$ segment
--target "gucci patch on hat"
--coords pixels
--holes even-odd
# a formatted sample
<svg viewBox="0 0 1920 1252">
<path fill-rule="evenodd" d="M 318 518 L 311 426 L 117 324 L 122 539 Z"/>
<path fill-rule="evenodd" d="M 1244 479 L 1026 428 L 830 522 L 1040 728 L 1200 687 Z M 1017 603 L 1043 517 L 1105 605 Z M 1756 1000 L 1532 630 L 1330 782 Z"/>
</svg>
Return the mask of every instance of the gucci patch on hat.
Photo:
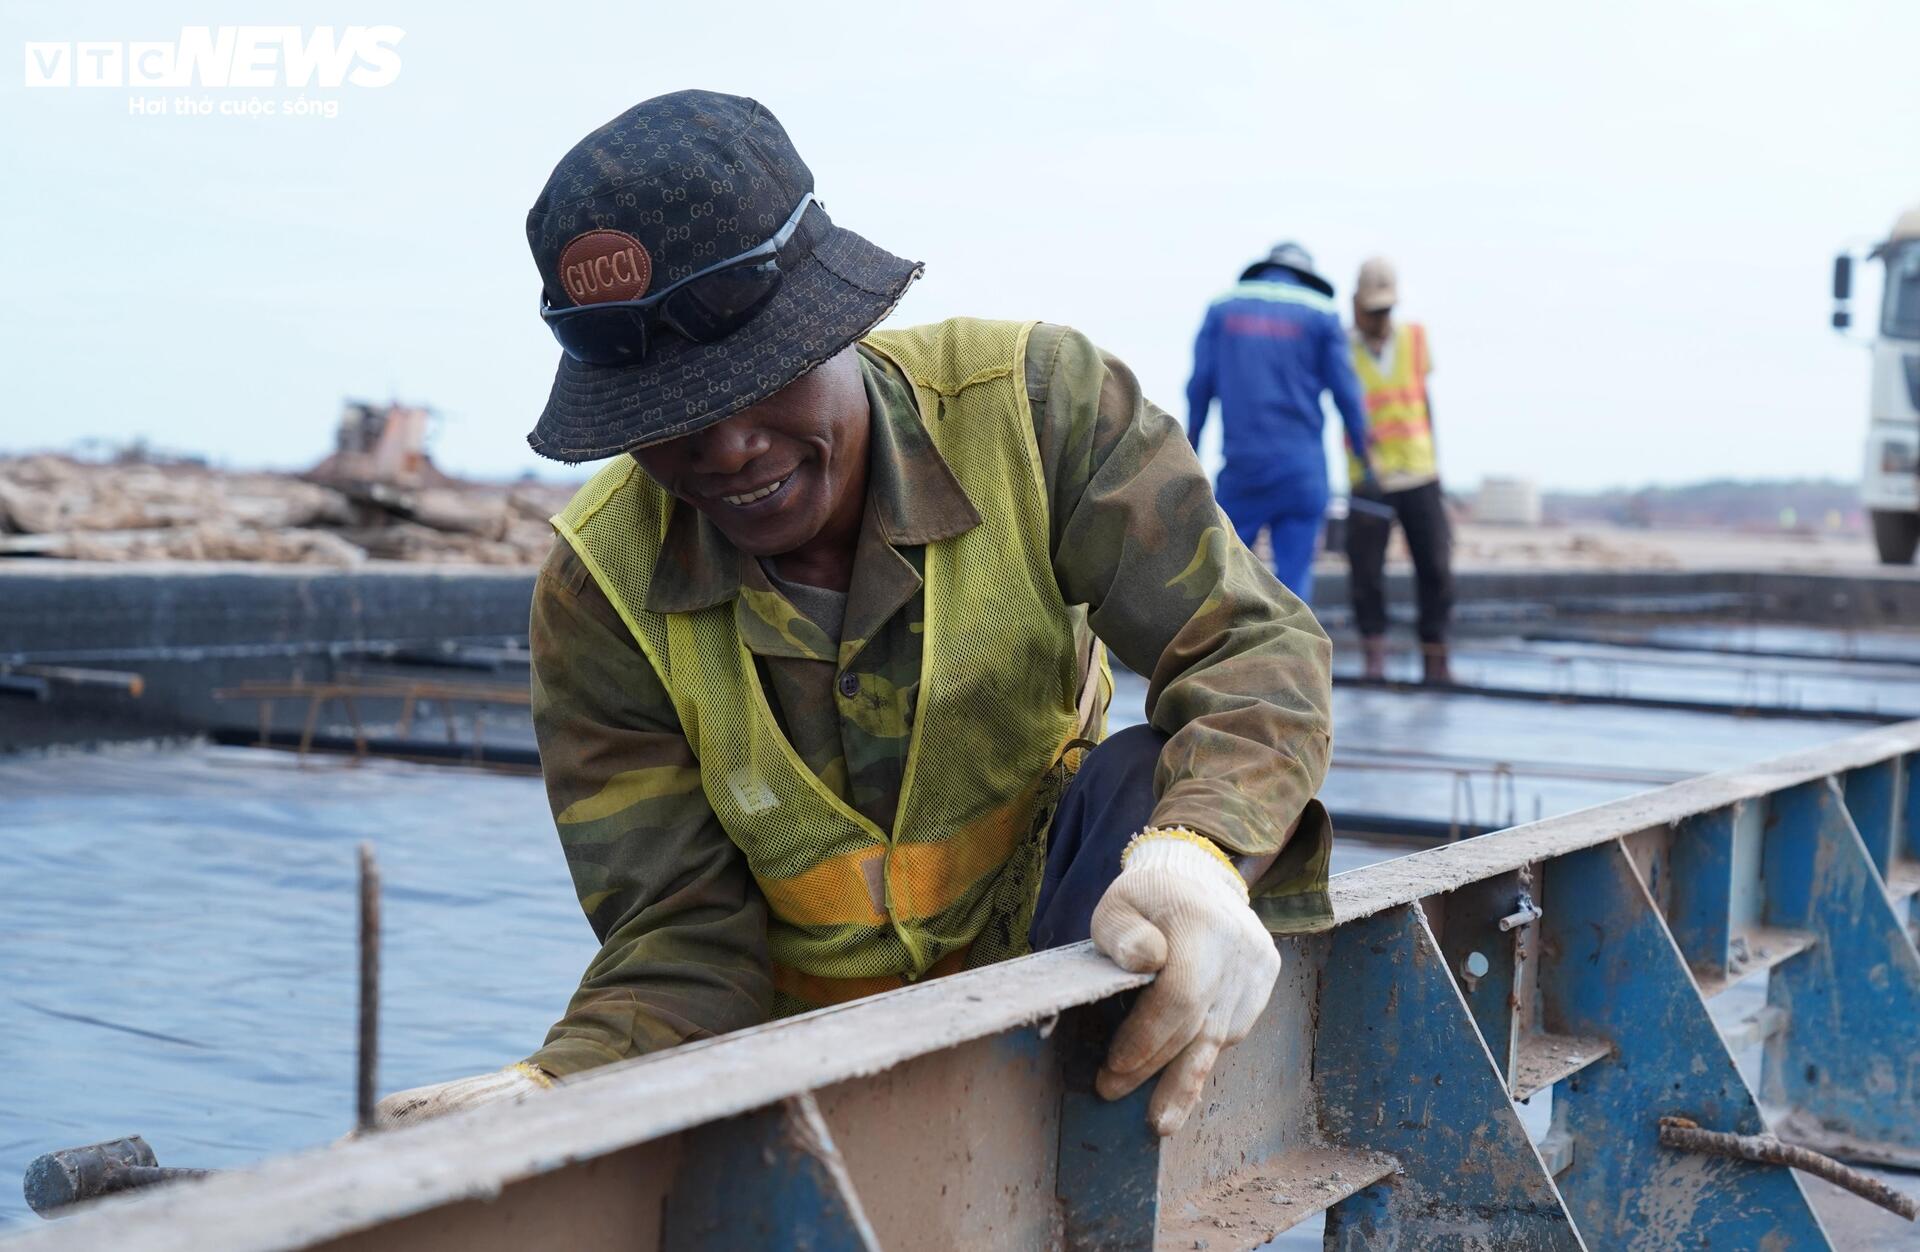
<svg viewBox="0 0 1920 1252">
<path fill-rule="evenodd" d="M 645 247 L 634 237 L 621 231 L 602 229 L 588 232 L 572 239 L 562 251 L 559 268 L 561 281 L 569 298 L 575 305 L 637 299 L 649 289 L 652 273 L 652 259 Z"/>
</svg>

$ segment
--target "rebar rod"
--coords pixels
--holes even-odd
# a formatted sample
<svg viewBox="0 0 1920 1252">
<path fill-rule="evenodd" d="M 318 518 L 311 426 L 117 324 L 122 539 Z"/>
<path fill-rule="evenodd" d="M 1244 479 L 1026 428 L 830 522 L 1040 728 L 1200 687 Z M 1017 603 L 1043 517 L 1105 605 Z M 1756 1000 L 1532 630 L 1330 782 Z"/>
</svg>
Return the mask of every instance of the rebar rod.
<svg viewBox="0 0 1920 1252">
<path fill-rule="evenodd" d="M 1786 1166 L 1809 1173 L 1861 1197 L 1912 1222 L 1920 1212 L 1920 1205 L 1911 1197 L 1858 1170 L 1805 1147 L 1784 1142 L 1773 1135 L 1745 1135 L 1701 1129 L 1694 1121 L 1680 1117 L 1663 1117 L 1658 1121 L 1661 1146 L 1683 1151 L 1723 1156 L 1758 1163 Z"/>
<path fill-rule="evenodd" d="M 379 874 L 371 844 L 363 842 L 359 847 L 359 996 L 356 1120 L 360 1132 L 373 1130 L 377 1081 L 380 948 Z"/>
</svg>

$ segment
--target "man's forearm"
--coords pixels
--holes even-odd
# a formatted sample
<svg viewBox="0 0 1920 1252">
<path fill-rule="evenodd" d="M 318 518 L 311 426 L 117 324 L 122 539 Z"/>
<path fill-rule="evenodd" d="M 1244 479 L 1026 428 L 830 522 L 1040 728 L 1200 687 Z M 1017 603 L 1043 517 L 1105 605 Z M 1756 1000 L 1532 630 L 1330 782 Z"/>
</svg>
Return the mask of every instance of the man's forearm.
<svg viewBox="0 0 1920 1252">
<path fill-rule="evenodd" d="M 1330 645 L 1305 605 L 1279 585 L 1227 528 L 1204 474 L 1173 421 L 1145 401 L 1132 374 L 1077 336 L 1062 340 L 1036 417 L 1057 520 L 1053 563 L 1067 602 L 1089 604 L 1091 625 L 1122 662 L 1150 679 L 1148 719 L 1169 736 L 1156 777 L 1156 822 L 1179 822 L 1210 837 L 1235 854 L 1263 858 L 1277 851 L 1323 779 L 1327 757 Z"/>
<path fill-rule="evenodd" d="M 702 792 L 699 768 L 657 675 L 601 593 L 568 552 L 561 548 L 536 582 L 530 637 L 533 659 L 533 716 L 550 803 L 583 911 L 602 945 L 566 1012 L 532 1060 L 547 1072 L 562 1074 L 763 1021 L 772 1006 L 765 903 Z"/>
</svg>

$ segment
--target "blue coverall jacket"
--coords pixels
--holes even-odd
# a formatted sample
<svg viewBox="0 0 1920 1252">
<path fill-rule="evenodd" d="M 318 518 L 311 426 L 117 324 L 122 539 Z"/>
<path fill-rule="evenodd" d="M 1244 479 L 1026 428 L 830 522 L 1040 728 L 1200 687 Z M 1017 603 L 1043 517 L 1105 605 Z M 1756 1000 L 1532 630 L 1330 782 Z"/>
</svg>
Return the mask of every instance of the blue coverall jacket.
<svg viewBox="0 0 1920 1252">
<path fill-rule="evenodd" d="M 1195 343 L 1193 372 L 1188 387 L 1188 438 L 1197 449 L 1214 398 L 1220 399 L 1226 460 L 1216 482 L 1216 496 L 1243 540 L 1250 544 L 1263 526 L 1269 530 L 1277 577 L 1304 600 L 1310 597 L 1312 559 L 1329 493 L 1320 396 L 1330 390 L 1354 448 L 1366 448 L 1365 414 L 1345 335 L 1332 300 L 1280 268 L 1270 268 L 1238 283 L 1211 304 Z"/>
</svg>

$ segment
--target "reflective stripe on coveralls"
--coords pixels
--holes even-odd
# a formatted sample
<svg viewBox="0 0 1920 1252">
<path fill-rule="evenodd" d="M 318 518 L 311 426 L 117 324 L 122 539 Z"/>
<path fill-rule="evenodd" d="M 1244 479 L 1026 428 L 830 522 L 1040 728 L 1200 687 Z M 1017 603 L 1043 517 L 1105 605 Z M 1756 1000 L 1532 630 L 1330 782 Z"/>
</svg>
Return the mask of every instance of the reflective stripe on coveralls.
<svg viewBox="0 0 1920 1252">
<path fill-rule="evenodd" d="M 1383 486 L 1390 491 L 1420 485 L 1438 476 L 1425 391 L 1429 363 L 1424 328 L 1416 323 L 1402 323 L 1394 328 L 1392 370 L 1384 375 L 1357 330 L 1352 337 L 1352 357 L 1368 416 L 1368 427 L 1373 467 Z M 1357 487 L 1365 477 L 1357 459 L 1349 455 L 1350 481 Z"/>
<path fill-rule="evenodd" d="M 960 319 L 907 331 L 875 333 L 866 344 L 894 362 L 913 384 L 925 427 L 984 521 L 969 531 L 925 548 L 925 661 L 895 829 L 885 832 L 832 793 L 800 760 L 778 726 L 728 602 L 690 613 L 650 614 L 643 604 L 674 503 L 628 456 L 618 458 L 584 487 L 555 522 L 634 635 L 669 693 L 700 765 L 701 785 L 721 824 L 742 851 L 770 907 L 769 944 L 781 1012 L 865 994 L 958 966 L 990 963 L 1024 951 L 1045 848 L 1045 824 L 1067 774 L 1062 754 L 1078 730 L 1075 629 L 1051 566 L 1047 501 L 1023 378 L 1028 325 Z"/>
</svg>

